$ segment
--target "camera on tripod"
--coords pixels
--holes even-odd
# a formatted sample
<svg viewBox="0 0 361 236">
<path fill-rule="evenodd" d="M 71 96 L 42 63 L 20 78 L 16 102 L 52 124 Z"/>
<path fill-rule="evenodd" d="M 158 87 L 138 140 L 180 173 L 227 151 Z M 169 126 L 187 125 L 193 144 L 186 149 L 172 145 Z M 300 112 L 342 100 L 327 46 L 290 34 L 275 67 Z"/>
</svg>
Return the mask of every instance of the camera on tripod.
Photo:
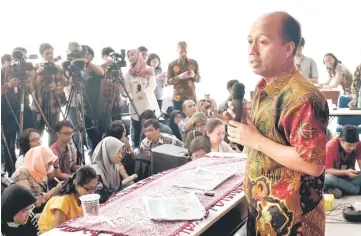
<svg viewBox="0 0 361 236">
<path fill-rule="evenodd" d="M 121 53 L 119 53 L 113 52 L 109 54 L 109 57 L 111 57 L 113 61 L 113 63 L 109 65 L 107 65 L 106 69 L 107 71 L 111 71 L 112 76 L 115 77 L 119 76 L 121 68 L 126 67 L 126 63 L 125 58 L 126 54 L 124 49 L 121 49 Z"/>
<path fill-rule="evenodd" d="M 82 71 L 84 71 L 86 66 L 84 60 L 75 60 L 78 59 L 85 59 L 88 52 L 88 48 L 86 46 L 82 46 L 80 51 L 76 49 L 71 51 L 67 55 L 67 60 L 63 62 L 63 64 L 62 65 L 64 70 L 69 72 L 71 77 L 72 74 L 73 75 L 80 75 Z"/>
<path fill-rule="evenodd" d="M 34 69 L 33 64 L 25 61 L 26 58 L 23 51 L 15 49 L 12 54 L 13 61 L 12 62 L 10 66 L 10 71 L 8 72 L 8 76 L 15 77 L 21 80 L 22 79 L 26 80 L 26 72 L 28 72 Z M 37 55 L 31 55 L 27 58 L 32 59 L 36 59 L 38 58 Z"/>
<path fill-rule="evenodd" d="M 42 67 L 44 68 L 42 73 L 45 79 L 45 83 L 48 84 L 50 84 L 52 81 L 53 83 L 53 77 L 57 75 L 59 71 L 59 69 L 55 63 L 60 60 L 61 60 L 61 57 L 59 55 L 58 57 L 51 61 L 48 61 L 41 64 Z"/>
</svg>

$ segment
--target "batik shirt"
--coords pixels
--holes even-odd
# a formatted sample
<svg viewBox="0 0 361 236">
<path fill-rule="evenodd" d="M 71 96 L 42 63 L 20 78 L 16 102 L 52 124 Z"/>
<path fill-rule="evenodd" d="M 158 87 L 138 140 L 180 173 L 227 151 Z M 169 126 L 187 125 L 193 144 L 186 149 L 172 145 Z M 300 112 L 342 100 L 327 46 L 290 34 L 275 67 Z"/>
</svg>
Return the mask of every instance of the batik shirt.
<svg viewBox="0 0 361 236">
<path fill-rule="evenodd" d="M 354 74 L 352 88 L 352 92 L 354 96 L 358 97 L 358 107 L 361 107 L 361 63 L 356 69 L 355 73 Z"/>
<path fill-rule="evenodd" d="M 200 82 L 200 78 L 198 64 L 196 60 L 191 59 L 187 58 L 183 64 L 179 59 L 178 59 L 170 63 L 168 67 L 168 72 L 167 76 L 168 76 L 167 85 L 173 85 L 173 101 L 179 101 L 192 100 L 196 102 L 195 86 L 194 82 Z M 195 74 L 194 78 L 183 79 L 179 79 L 179 75 L 189 70 L 193 70 Z"/>
<path fill-rule="evenodd" d="M 248 235 L 292 235 L 315 236 L 324 235 L 325 229 L 325 217 L 323 201 L 323 190 L 324 174 L 318 177 L 314 177 L 285 167 L 259 151 L 250 148 L 248 155 L 245 183 L 245 191 L 247 200 L 249 204 L 248 229 Z M 325 164 L 326 131 L 328 120 L 328 109 L 326 100 L 320 91 L 306 79 L 298 69 L 293 68 L 282 73 L 279 77 L 268 85 L 263 78 L 257 86 L 252 107 L 251 118 L 262 135 L 280 144 L 294 147 L 303 161 L 321 166 Z"/>
</svg>

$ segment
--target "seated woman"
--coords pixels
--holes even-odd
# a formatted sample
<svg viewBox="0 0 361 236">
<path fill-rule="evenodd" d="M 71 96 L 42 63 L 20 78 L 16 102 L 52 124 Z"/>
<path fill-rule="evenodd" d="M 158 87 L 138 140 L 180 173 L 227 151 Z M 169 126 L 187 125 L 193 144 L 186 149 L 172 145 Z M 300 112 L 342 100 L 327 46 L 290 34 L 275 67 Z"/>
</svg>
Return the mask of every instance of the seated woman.
<svg viewBox="0 0 361 236">
<path fill-rule="evenodd" d="M 177 110 L 175 110 L 171 112 L 170 117 L 170 127 L 172 131 L 174 136 L 179 140 L 182 141 L 183 139 L 179 126 L 179 125 L 181 122 L 183 117 L 181 112 Z"/>
<path fill-rule="evenodd" d="M 30 128 L 27 129 L 22 132 L 22 133 L 19 137 L 19 156 L 16 161 L 15 166 L 16 170 L 23 165 L 24 161 L 24 157 L 25 155 L 31 148 L 36 147 L 41 145 L 40 140 L 41 139 L 40 135 L 37 130 Z"/>
<path fill-rule="evenodd" d="M 43 233 L 61 225 L 67 221 L 68 221 L 83 214 L 83 211 L 81 205 L 80 197 L 84 195 L 91 194 L 95 192 L 97 185 L 97 174 L 94 169 L 90 166 L 83 166 L 74 173 L 69 179 L 64 182 L 60 188 L 54 195 L 46 204 L 42 213 L 39 219 L 39 227 L 41 232 Z"/>
<path fill-rule="evenodd" d="M 213 119 L 208 119 L 207 123 L 206 124 L 204 137 L 208 140 L 211 146 L 211 151 L 213 152 L 234 153 L 235 151 L 224 141 L 225 133 L 225 126 L 222 122 L 221 120 L 212 118 Z"/>
<path fill-rule="evenodd" d="M 345 96 L 346 95 L 351 95 L 351 91 L 352 81 L 353 76 L 351 72 L 331 53 L 327 53 L 324 57 L 323 61 L 326 66 L 328 74 L 329 74 L 329 79 L 324 83 L 319 84 L 318 87 L 322 88 L 323 89 L 328 89 L 337 88 L 340 84 L 343 90 Z"/>
<path fill-rule="evenodd" d="M 56 187 L 50 190 L 49 191 L 48 184 L 48 179 L 47 174 L 51 174 L 54 170 L 53 163 L 58 159 L 49 147 L 38 146 L 31 149 L 27 152 L 25 156 L 24 165 L 17 170 L 11 177 L 13 181 L 17 184 L 21 185 L 28 189 L 34 194 L 37 199 L 35 203 L 36 208 L 34 210 L 35 213 L 41 213 L 43 206 L 53 195 L 60 186 L 60 184 Z"/>
<path fill-rule="evenodd" d="M 122 142 L 117 139 L 113 137 L 106 137 L 98 144 L 94 151 L 92 158 L 92 166 L 95 170 L 98 176 L 98 183 L 100 187 L 96 192 L 100 195 L 100 203 L 104 203 L 106 201 L 114 194 L 121 190 L 122 186 L 121 181 L 129 177 L 125 170 L 124 166 L 121 163 L 123 156 L 126 152 L 126 146 Z"/>
<path fill-rule="evenodd" d="M 7 236 L 18 236 L 23 235 L 32 236 L 36 236 L 40 234 L 35 216 L 32 210 L 37 199 L 34 196 L 29 190 L 20 185 L 14 184 L 6 188 L 2 194 L 1 199 L 1 231 L 2 235 Z"/>
<path fill-rule="evenodd" d="M 202 136 L 204 135 L 205 125 L 207 121 L 207 119 L 206 115 L 202 112 L 197 112 L 192 116 L 192 120 L 193 130 L 189 132 L 188 133 L 185 139 L 184 146 L 184 148 L 189 148 L 190 145 L 193 139 L 194 139 L 197 137 Z"/>
<path fill-rule="evenodd" d="M 190 156 L 191 160 L 195 160 L 201 157 L 210 152 L 211 152 L 211 148 L 210 144 L 207 139 L 206 139 L 203 137 L 197 137 L 191 141 L 189 149 L 189 158 Z"/>
</svg>

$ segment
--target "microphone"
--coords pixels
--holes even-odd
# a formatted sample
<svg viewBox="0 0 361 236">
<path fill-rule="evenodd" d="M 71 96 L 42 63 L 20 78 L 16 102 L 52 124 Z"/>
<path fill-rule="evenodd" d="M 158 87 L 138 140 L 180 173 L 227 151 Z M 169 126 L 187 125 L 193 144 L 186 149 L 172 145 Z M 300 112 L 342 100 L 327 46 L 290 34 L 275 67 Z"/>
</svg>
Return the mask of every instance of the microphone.
<svg viewBox="0 0 361 236">
<path fill-rule="evenodd" d="M 138 84 L 137 87 L 137 92 L 141 92 L 141 84 Z"/>
<path fill-rule="evenodd" d="M 130 176 L 122 181 L 122 185 L 128 186 L 126 185 L 132 185 L 134 183 L 134 179 L 135 181 L 138 177 L 138 175 L 136 174 L 134 174 Z"/>
<path fill-rule="evenodd" d="M 235 117 L 235 121 L 245 124 L 247 123 L 247 114 L 246 110 L 244 111 L 243 101 L 245 93 L 245 88 L 243 84 L 238 82 L 234 84 L 232 88 L 232 101 L 234 105 L 235 109 L 236 116 Z"/>
</svg>

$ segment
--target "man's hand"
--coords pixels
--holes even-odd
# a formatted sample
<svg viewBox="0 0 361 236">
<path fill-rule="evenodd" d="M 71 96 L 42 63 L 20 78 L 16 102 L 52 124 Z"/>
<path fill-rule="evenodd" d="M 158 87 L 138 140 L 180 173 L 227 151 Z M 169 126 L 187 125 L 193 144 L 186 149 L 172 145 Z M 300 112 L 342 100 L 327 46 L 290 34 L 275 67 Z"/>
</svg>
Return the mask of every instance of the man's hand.
<svg viewBox="0 0 361 236">
<path fill-rule="evenodd" d="M 37 74 L 40 74 L 44 72 L 44 66 L 40 66 L 37 71 Z"/>
<path fill-rule="evenodd" d="M 192 70 L 188 70 L 187 73 L 188 78 L 194 78 L 195 74 L 196 73 Z"/>
<path fill-rule="evenodd" d="M 354 108 L 356 104 L 356 99 L 354 98 L 348 103 L 348 107 L 350 108 Z"/>
<path fill-rule="evenodd" d="M 182 73 L 179 75 L 179 79 L 184 80 L 184 79 L 188 79 L 189 78 L 188 74 L 188 70 L 187 72 Z"/>
<path fill-rule="evenodd" d="M 357 171 L 353 169 L 347 169 L 349 170 L 345 170 L 345 175 L 348 176 L 348 177 L 353 179 L 354 178 L 358 176 Z"/>
<path fill-rule="evenodd" d="M 133 152 L 135 156 L 136 155 L 139 155 L 140 151 L 138 148 L 135 148 Z"/>
<path fill-rule="evenodd" d="M 244 146 L 258 150 L 258 145 L 260 141 L 263 137 L 262 135 L 257 128 L 253 123 L 249 117 L 247 117 L 247 124 L 243 124 L 239 122 L 232 120 L 229 121 L 228 132 L 228 138 L 231 142 L 240 144 Z"/>
<path fill-rule="evenodd" d="M 8 86 L 9 88 L 13 88 L 18 87 L 18 79 L 17 78 L 13 78 L 9 81 Z"/>
</svg>

